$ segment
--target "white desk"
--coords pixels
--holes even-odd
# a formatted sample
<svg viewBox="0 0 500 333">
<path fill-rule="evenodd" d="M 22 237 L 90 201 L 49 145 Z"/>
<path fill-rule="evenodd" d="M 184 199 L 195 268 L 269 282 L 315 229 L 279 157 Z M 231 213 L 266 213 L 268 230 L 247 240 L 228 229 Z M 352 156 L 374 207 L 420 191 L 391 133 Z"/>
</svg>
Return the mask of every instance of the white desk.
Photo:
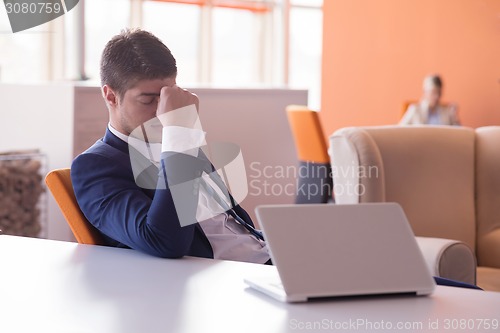
<svg viewBox="0 0 500 333">
<path fill-rule="evenodd" d="M 446 319 L 471 319 L 468 324 L 478 326 L 481 319 L 500 320 L 500 293 L 441 287 L 430 297 L 397 297 L 332 300 L 303 304 L 283 304 L 247 288 L 243 281 L 243 277 L 275 269 L 271 266 L 190 258 L 170 260 L 151 257 L 132 250 L 80 245 L 71 243 L 6 236 L 0 236 L 0 332 L 55 333 L 87 332 L 92 333 L 115 333 L 226 332 L 319 332 L 371 331 L 366 329 L 370 322 L 373 328 L 402 324 L 410 325 L 422 323 L 422 327 L 405 330 L 409 332 L 444 331 Z M 343 329 L 334 325 L 346 325 L 359 322 L 357 330 L 347 326 Z M 321 325 L 316 330 L 306 325 Z M 499 330 L 487 329 L 477 331 L 494 332 Z M 439 326 L 429 328 L 429 323 Z"/>
</svg>

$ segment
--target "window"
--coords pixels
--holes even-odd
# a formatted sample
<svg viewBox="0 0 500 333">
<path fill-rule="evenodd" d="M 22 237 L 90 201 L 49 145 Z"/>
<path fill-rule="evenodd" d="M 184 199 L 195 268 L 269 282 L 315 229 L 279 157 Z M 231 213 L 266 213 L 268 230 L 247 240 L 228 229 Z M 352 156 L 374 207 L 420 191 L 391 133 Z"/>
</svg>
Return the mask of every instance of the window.
<svg viewBox="0 0 500 333">
<path fill-rule="evenodd" d="M 47 26 L 40 26 L 24 31 L 13 34 L 12 32 L 6 10 L 0 10 L 0 51 L 0 82 L 33 82 L 45 80 L 47 75 L 44 69 L 46 67 L 47 35 L 51 32 L 47 31 Z"/>
<path fill-rule="evenodd" d="M 84 23 L 85 41 L 84 48 L 79 41 L 78 7 L 56 20 L 61 20 L 56 29 L 48 24 L 15 34 L 11 33 L 6 11 L 0 10 L 0 39 L 0 81 L 36 81 L 61 78 L 73 80 L 85 77 L 95 81 L 99 81 L 99 64 L 102 51 L 107 41 L 125 27 L 141 27 L 155 34 L 169 47 L 177 60 L 180 85 L 193 86 L 198 84 L 228 87 L 283 86 L 309 89 L 310 107 L 318 108 L 320 104 L 320 87 L 322 40 L 322 0 L 98 0 L 86 0 L 79 3 L 80 9 L 84 9 Z"/>
<path fill-rule="evenodd" d="M 214 8 L 212 21 L 213 19 L 212 72 L 211 83 L 221 86 L 245 86 L 252 85 L 259 81 L 258 68 L 259 37 L 257 32 L 259 31 L 259 17 L 250 11 L 225 8 Z"/>
<path fill-rule="evenodd" d="M 309 89 L 309 105 L 313 108 L 319 108 L 320 104 L 321 61 L 322 43 L 322 0 L 149 0 L 144 0 L 143 5 L 142 26 L 156 34 L 169 46 L 179 62 L 179 74 L 182 81 L 206 84 L 217 86 L 246 87 L 260 85 L 270 86 L 274 85 L 305 89 Z M 288 36 L 288 44 L 282 41 Z M 288 22 L 288 26 L 284 26 L 284 22 Z"/>
<path fill-rule="evenodd" d="M 323 3 L 323 0 L 290 0 L 291 5 L 294 6 L 303 6 L 307 8 L 321 8 Z"/>
<path fill-rule="evenodd" d="M 117 34 L 124 28 L 129 27 L 130 15 L 130 0 L 85 0 L 85 37 L 86 41 L 85 48 L 85 75 L 92 80 L 99 81 L 99 64 L 102 51 L 105 45 L 113 36 Z M 66 16 L 73 13 L 69 12 Z M 69 58 L 74 60 L 74 57 Z"/>
<path fill-rule="evenodd" d="M 200 54 L 200 21 L 201 11 L 199 6 L 171 3 L 166 3 L 155 1 L 144 1 L 143 6 L 142 25 L 144 29 L 150 31 L 163 41 L 170 50 L 176 59 L 178 70 L 178 81 L 184 84 L 192 84 L 202 81 L 199 72 L 200 66 L 200 62 L 199 58 Z"/>
<path fill-rule="evenodd" d="M 290 26 L 289 77 L 289 83 L 291 87 L 301 88 L 305 88 L 309 89 L 309 106 L 315 109 L 319 109 L 320 105 L 321 91 L 321 61 L 322 39 L 322 12 L 310 8 L 292 7 L 290 11 Z"/>
</svg>

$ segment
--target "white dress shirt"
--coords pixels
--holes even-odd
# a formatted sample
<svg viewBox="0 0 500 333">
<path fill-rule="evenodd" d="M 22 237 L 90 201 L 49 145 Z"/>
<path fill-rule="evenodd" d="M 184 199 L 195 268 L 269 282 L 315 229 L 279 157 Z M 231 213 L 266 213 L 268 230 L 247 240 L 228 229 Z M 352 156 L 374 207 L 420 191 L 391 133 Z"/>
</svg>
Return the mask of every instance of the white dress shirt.
<svg viewBox="0 0 500 333">
<path fill-rule="evenodd" d="M 233 217 L 222 211 L 220 205 L 206 192 L 204 188 L 200 186 L 199 193 L 199 198 L 196 217 L 199 223 L 211 245 L 215 259 L 231 260 L 258 263 L 265 263 L 270 259 L 266 243 L 258 239 L 247 231 L 244 226 L 235 221 Z M 108 128 L 114 135 L 134 148 L 158 167 L 162 152 L 175 152 L 198 156 L 199 147 L 205 145 L 205 134 L 202 130 L 176 126 L 167 126 L 162 129 L 162 143 L 147 143 L 134 137 L 130 137 L 121 133 L 108 124 Z M 203 174 L 203 180 L 217 192 L 220 198 L 225 198 L 220 189 L 207 174 Z M 229 206 L 232 204 L 226 200 Z"/>
</svg>

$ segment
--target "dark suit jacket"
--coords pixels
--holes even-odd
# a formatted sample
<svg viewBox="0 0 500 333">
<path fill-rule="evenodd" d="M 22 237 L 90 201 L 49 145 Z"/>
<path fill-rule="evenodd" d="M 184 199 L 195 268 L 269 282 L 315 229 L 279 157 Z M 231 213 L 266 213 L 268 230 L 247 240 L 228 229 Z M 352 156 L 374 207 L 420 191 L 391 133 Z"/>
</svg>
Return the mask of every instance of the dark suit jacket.
<svg viewBox="0 0 500 333">
<path fill-rule="evenodd" d="M 76 197 L 82 211 L 87 218 L 103 235 L 108 245 L 136 249 L 155 256 L 170 258 L 177 258 L 186 255 L 213 258 L 213 252 L 209 242 L 195 218 L 199 191 L 195 188 L 188 192 L 193 195 L 186 199 L 190 208 L 192 223 L 181 227 L 174 203 L 172 193 L 167 184 L 175 184 L 183 182 L 188 174 L 192 178 L 199 177 L 202 171 L 212 167 L 202 153 L 197 158 L 185 154 L 163 153 L 159 169 L 144 158 L 149 165 L 142 174 L 135 179 L 131 164 L 128 144 L 124 142 L 107 130 L 105 136 L 74 160 L 71 169 L 71 177 Z M 239 205 L 233 208 L 238 215 L 253 225 L 247 213 Z M 152 183 L 151 189 L 138 186 L 137 183 Z"/>
</svg>

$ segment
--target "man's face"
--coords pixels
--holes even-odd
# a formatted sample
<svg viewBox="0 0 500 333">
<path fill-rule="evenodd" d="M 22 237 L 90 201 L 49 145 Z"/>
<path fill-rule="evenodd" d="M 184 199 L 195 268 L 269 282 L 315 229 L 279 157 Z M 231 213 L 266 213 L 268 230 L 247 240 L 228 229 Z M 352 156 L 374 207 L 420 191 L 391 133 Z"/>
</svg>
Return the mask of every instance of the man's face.
<svg viewBox="0 0 500 333">
<path fill-rule="evenodd" d="M 172 86 L 176 84 L 175 77 L 171 78 L 138 81 L 133 87 L 127 90 L 122 98 L 118 97 L 109 87 L 103 86 L 103 94 L 110 107 L 110 122 L 113 127 L 120 132 L 126 135 L 130 135 L 134 129 L 154 118 L 156 115 L 158 101 L 160 94 L 161 88 L 165 86 Z"/>
</svg>

